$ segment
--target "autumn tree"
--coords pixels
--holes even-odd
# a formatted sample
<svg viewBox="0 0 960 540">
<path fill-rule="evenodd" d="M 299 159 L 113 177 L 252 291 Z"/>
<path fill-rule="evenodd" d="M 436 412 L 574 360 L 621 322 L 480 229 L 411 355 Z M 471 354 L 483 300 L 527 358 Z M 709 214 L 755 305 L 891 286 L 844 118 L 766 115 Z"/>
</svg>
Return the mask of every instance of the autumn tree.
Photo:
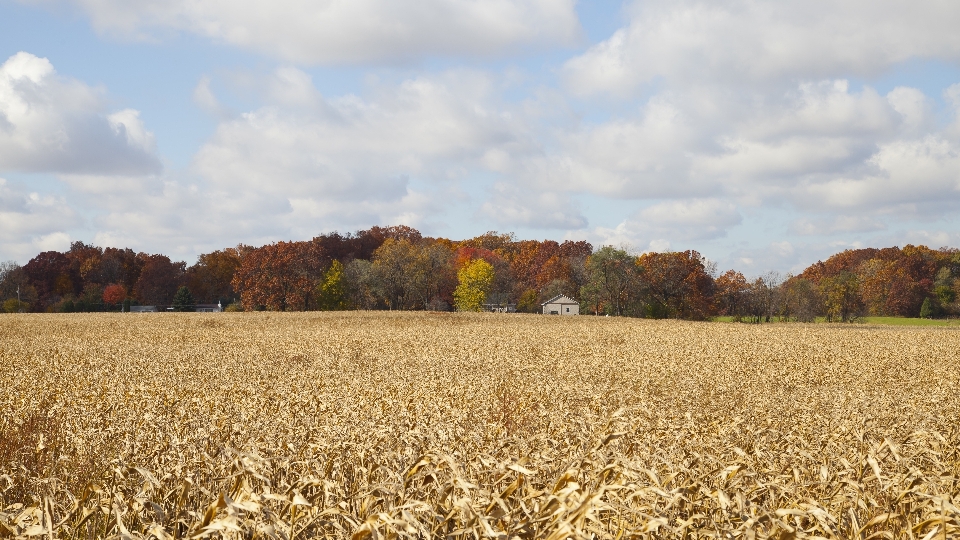
<svg viewBox="0 0 960 540">
<path fill-rule="evenodd" d="M 71 248 L 64 255 L 70 260 L 75 273 L 80 276 L 80 282 L 79 287 L 81 290 L 88 284 L 95 284 L 102 285 L 104 284 L 101 274 L 101 267 L 103 250 L 96 246 L 86 244 L 80 241 L 71 242 Z"/>
<path fill-rule="evenodd" d="M 416 256 L 414 244 L 406 239 L 395 240 L 391 238 L 386 240 L 374 254 L 372 267 L 375 277 L 378 291 L 390 309 L 406 309 L 412 298 L 411 282 L 408 275 L 408 271 L 412 265 Z"/>
<path fill-rule="evenodd" d="M 457 251 L 454 258 L 454 267 L 457 271 L 474 260 L 482 259 L 492 266 L 494 270 L 494 277 L 487 294 L 487 300 L 491 303 L 502 305 L 508 304 L 513 296 L 515 282 L 511 265 L 503 256 L 501 252 L 497 252 L 481 247 L 461 246 Z"/>
<path fill-rule="evenodd" d="M 103 250 L 100 260 L 98 275 L 99 283 L 106 284 L 120 284 L 128 291 L 132 291 L 139 278 L 144 262 L 134 251 L 128 248 L 121 249 L 108 247 Z"/>
<path fill-rule="evenodd" d="M 277 311 L 299 311 L 311 309 L 316 285 L 322 276 L 320 258 L 315 252 L 311 243 L 303 242 L 280 242 L 247 251 L 242 256 L 240 265 L 231 283 L 232 287 L 240 293 L 241 301 L 245 310 L 267 309 Z"/>
<path fill-rule="evenodd" d="M 317 285 L 316 292 L 316 305 L 319 310 L 328 311 L 336 311 L 345 309 L 347 305 L 344 283 L 344 267 L 338 260 L 334 259 L 328 269 L 324 274 L 322 281 Z"/>
<path fill-rule="evenodd" d="M 517 307 L 518 311 L 539 311 L 540 307 L 539 303 L 546 295 L 544 291 L 548 284 L 561 282 L 562 294 L 575 298 L 582 294 L 582 287 L 588 283 L 589 275 L 586 266 L 586 259 L 594 252 L 590 243 L 583 241 L 566 241 L 561 244 L 555 241 L 520 240 L 512 243 L 509 250 L 511 271 L 514 281 L 514 296 L 520 299 Z"/>
<path fill-rule="evenodd" d="M 785 308 L 784 315 L 788 320 L 792 319 L 801 322 L 813 322 L 821 310 L 819 295 L 816 285 L 808 279 L 797 277 L 790 277 L 780 286 Z"/>
<path fill-rule="evenodd" d="M 637 262 L 642 268 L 641 281 L 647 292 L 649 300 L 649 314 L 655 318 L 676 318 L 701 320 L 711 316 L 713 307 L 714 280 L 707 271 L 707 262 L 697 251 L 689 251 L 669 253 L 647 253 L 640 256 Z"/>
<path fill-rule="evenodd" d="M 187 269 L 187 285 L 199 303 L 220 303 L 227 304 L 236 299 L 237 295 L 231 283 L 241 263 L 241 253 L 239 248 L 230 248 L 200 255 L 195 264 Z"/>
<path fill-rule="evenodd" d="M 127 297 L 127 291 L 122 285 L 116 284 L 111 284 L 104 288 L 102 298 L 104 303 L 110 306 L 115 306 L 121 304 Z"/>
<path fill-rule="evenodd" d="M 423 241 L 417 246 L 408 268 L 408 294 L 415 298 L 419 307 L 430 310 L 437 310 L 448 309 L 453 299 L 452 295 L 457 282 L 452 262 L 453 253 L 448 247 L 440 243 Z"/>
<path fill-rule="evenodd" d="M 482 259 L 475 259 L 462 267 L 458 272 L 458 285 L 454 292 L 454 301 L 457 311 L 481 311 L 487 294 L 494 280 L 494 267 Z"/>
<path fill-rule="evenodd" d="M 80 277 L 71 260 L 62 253 L 55 251 L 47 251 L 39 254 L 28 262 L 23 268 L 32 286 L 36 289 L 38 296 L 37 304 L 33 307 L 35 311 L 42 311 L 60 301 L 64 295 L 77 294 L 82 290 Z"/>
<path fill-rule="evenodd" d="M 172 262 L 167 256 L 158 254 L 151 255 L 141 254 L 138 256 L 143 262 L 142 270 L 133 290 L 134 295 L 141 304 L 150 305 L 167 306 L 171 305 L 174 295 L 183 282 L 186 270 L 185 262 Z"/>
<path fill-rule="evenodd" d="M 348 305 L 355 309 L 371 309 L 375 307 L 377 300 L 375 292 L 376 288 L 374 272 L 370 260 L 356 259 L 351 261 L 345 266 L 343 276 L 343 286 Z"/>
<path fill-rule="evenodd" d="M 800 275 L 819 285 L 826 279 L 835 279 L 845 271 L 857 277 L 859 293 L 866 312 L 878 315 L 917 316 L 924 300 L 931 296 L 937 269 L 947 263 L 952 255 L 944 250 L 936 251 L 923 246 L 906 245 L 902 249 L 897 247 L 878 249 L 870 248 L 844 251 L 809 267 Z"/>
<path fill-rule="evenodd" d="M 750 285 L 742 273 L 734 270 L 729 270 L 717 278 L 715 282 L 715 303 L 719 314 L 732 317 L 734 321 L 740 322 L 749 310 L 749 297 Z"/>
<path fill-rule="evenodd" d="M 820 289 L 828 322 L 849 322 L 857 319 L 861 316 L 864 307 L 859 288 L 859 280 L 854 273 L 844 270 L 835 276 L 822 279 L 820 283 Z"/>
<path fill-rule="evenodd" d="M 783 309 L 780 292 L 780 286 L 783 280 L 777 272 L 769 272 L 759 277 L 750 283 L 747 292 L 746 310 L 753 323 L 770 322 L 775 314 L 782 313 Z"/>
</svg>

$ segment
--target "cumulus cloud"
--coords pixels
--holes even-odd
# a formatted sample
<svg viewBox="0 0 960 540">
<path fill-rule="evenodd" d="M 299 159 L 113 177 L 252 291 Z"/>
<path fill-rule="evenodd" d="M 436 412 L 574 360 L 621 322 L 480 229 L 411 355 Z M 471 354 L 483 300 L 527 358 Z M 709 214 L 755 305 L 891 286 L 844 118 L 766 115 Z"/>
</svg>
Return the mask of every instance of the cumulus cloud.
<svg viewBox="0 0 960 540">
<path fill-rule="evenodd" d="M 493 186 L 491 196 L 480 208 L 480 213 L 500 225 L 563 230 L 581 229 L 587 226 L 587 220 L 566 193 L 553 192 L 524 189 L 514 184 L 499 182 Z"/>
<path fill-rule="evenodd" d="M 920 140 L 900 140 L 885 144 L 866 162 L 873 169 L 866 174 L 854 177 L 840 175 L 825 182 L 802 187 L 800 199 L 809 207 L 813 206 L 843 209 L 873 209 L 898 210 L 903 214 L 920 215 L 939 214 L 956 209 L 960 200 L 960 153 L 955 143 L 932 135 Z"/>
<path fill-rule="evenodd" d="M 494 107 L 487 75 L 463 72 L 407 80 L 396 86 L 375 90 L 369 99 L 351 95 L 330 99 L 319 94 L 307 74 L 294 68 L 278 69 L 268 85 L 268 105 L 223 122 L 194 159 L 194 170 L 205 179 L 210 190 L 229 194 L 225 201 L 242 214 L 244 208 L 280 214 L 300 215 L 313 220 L 364 216 L 361 221 L 377 221 L 378 217 L 402 215 L 413 221 L 423 220 L 432 206 L 424 203 L 423 189 L 447 190 L 483 167 L 491 152 L 507 152 L 528 145 L 522 124 Z M 416 181 L 428 187 L 418 190 L 412 187 Z"/>
<path fill-rule="evenodd" d="M 70 238 L 67 231 L 83 222 L 63 197 L 31 191 L 0 177 L 0 259 L 5 260 L 12 259 L 25 261 L 40 252 L 52 249 L 62 249 L 69 246 Z"/>
<path fill-rule="evenodd" d="M 132 174 L 158 172 L 162 166 L 154 153 L 154 137 L 146 129 L 136 110 L 128 109 L 106 114 L 102 92 L 75 80 L 58 76 L 49 60 L 20 51 L 0 65 L 0 170 L 38 172 L 111 174 Z"/>
<path fill-rule="evenodd" d="M 793 234 L 805 236 L 830 235 L 841 233 L 859 233 L 885 230 L 886 226 L 882 221 L 870 216 L 850 215 L 828 216 L 816 216 L 799 218 L 791 224 L 790 229 Z"/>
<path fill-rule="evenodd" d="M 490 56 L 524 48 L 571 44 L 581 37 L 573 0 L 339 0 L 320 2 L 305 0 L 278 0 L 271 2 L 243 0 L 155 0 L 148 2 L 129 2 L 121 0 L 61 0 L 75 5 L 88 14 L 95 28 L 104 32 L 139 38 L 150 38 L 171 30 L 188 32 L 297 63 L 326 64 L 408 61 L 426 57 L 463 55 Z"/>
<path fill-rule="evenodd" d="M 660 199 L 722 198 L 744 207 L 785 203 L 805 212 L 879 212 L 889 216 L 945 215 L 960 206 L 960 138 L 949 129 L 938 128 L 929 98 L 916 88 L 898 87 L 883 96 L 868 86 L 854 91 L 845 79 L 801 83 L 777 96 L 747 89 L 737 95 L 714 88 L 712 109 L 700 105 L 706 89 L 660 93 L 651 98 L 636 116 L 625 116 L 559 133 L 550 153 L 520 156 L 505 168 L 530 184 L 598 195 L 641 200 Z M 816 230 L 845 230 L 840 220 L 836 226 Z M 861 224 L 870 221 L 858 214 Z M 802 225 L 796 232 L 810 228 Z"/>
<path fill-rule="evenodd" d="M 895 0 L 857 0 L 842 2 L 815 0 L 767 3 L 744 0 L 703 1 L 654 0 L 634 3 L 630 10 L 631 22 L 607 39 L 565 63 L 564 72 L 569 87 L 579 93 L 607 92 L 624 95 L 658 77 L 679 83 L 747 82 L 753 84 L 768 84 L 772 82 L 875 75 L 892 65 L 914 58 L 933 58 L 949 60 L 960 58 L 960 36 L 954 31 L 960 22 L 960 11 L 936 2 L 912 3 Z"/>
<path fill-rule="evenodd" d="M 742 222 L 742 216 L 735 204 L 726 200 L 711 198 L 696 198 L 692 199 L 669 200 L 656 203 L 641 210 L 612 228 L 597 227 L 591 233 L 596 242 L 603 245 L 627 245 L 636 247 L 646 251 L 663 251 L 680 242 L 688 244 L 692 241 L 710 240 L 725 236 L 729 230 Z"/>
</svg>

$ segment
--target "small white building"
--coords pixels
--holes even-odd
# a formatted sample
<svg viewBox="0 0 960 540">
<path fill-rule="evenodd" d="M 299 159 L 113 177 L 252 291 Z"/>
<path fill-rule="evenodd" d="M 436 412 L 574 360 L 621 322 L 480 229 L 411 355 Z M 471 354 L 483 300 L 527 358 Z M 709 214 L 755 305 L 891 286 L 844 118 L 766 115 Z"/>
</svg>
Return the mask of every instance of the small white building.
<svg viewBox="0 0 960 540">
<path fill-rule="evenodd" d="M 576 301 L 564 295 L 558 295 L 542 304 L 543 310 L 543 314 L 554 315 L 579 315 L 579 302 Z"/>
</svg>

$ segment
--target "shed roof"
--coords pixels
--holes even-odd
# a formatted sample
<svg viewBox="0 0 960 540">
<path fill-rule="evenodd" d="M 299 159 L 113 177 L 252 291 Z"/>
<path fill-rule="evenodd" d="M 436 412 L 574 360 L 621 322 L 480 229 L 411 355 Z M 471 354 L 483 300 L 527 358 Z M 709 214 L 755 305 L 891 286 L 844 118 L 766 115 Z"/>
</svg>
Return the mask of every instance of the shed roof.
<svg viewBox="0 0 960 540">
<path fill-rule="evenodd" d="M 550 304 L 573 305 L 579 305 L 579 302 L 561 294 L 554 297 L 541 304 L 543 306 Z"/>
</svg>

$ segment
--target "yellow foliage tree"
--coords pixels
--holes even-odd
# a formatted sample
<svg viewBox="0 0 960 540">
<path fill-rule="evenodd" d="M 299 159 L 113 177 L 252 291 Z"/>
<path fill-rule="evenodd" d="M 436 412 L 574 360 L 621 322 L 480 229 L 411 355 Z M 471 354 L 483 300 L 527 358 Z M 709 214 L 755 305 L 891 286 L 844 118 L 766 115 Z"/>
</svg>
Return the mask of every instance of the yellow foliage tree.
<svg viewBox="0 0 960 540">
<path fill-rule="evenodd" d="M 484 300 L 494 280 L 494 267 L 483 259 L 473 259 L 458 271 L 458 285 L 454 292 L 454 303 L 457 311 L 481 311 Z"/>
<path fill-rule="evenodd" d="M 344 266 L 338 260 L 334 259 L 324 276 L 323 280 L 317 285 L 316 289 L 317 305 L 320 310 L 327 311 L 332 311 L 343 310 L 347 308 L 343 282 Z"/>
</svg>

